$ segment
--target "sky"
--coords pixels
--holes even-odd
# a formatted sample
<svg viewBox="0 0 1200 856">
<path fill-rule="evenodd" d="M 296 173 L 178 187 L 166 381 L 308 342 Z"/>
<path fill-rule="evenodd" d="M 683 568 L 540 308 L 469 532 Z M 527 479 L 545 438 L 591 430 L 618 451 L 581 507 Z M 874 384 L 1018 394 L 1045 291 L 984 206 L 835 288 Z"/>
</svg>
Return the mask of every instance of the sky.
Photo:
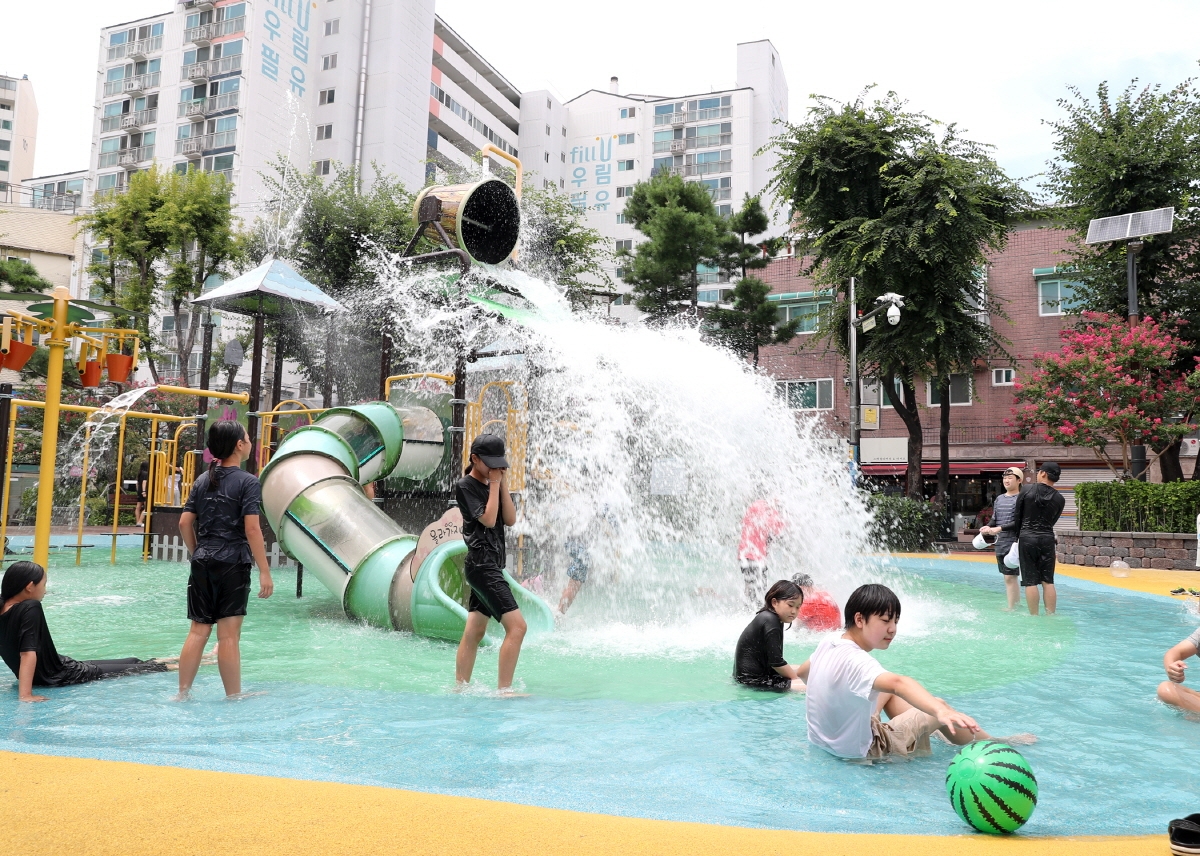
<svg viewBox="0 0 1200 856">
<path fill-rule="evenodd" d="M 1044 124 L 1063 115 L 1056 102 L 1075 85 L 1091 96 L 1103 80 L 1119 91 L 1132 79 L 1169 86 L 1197 74 L 1200 51 L 1200 3 L 1193 0 L 1147 0 L 1125 5 L 1106 0 L 1007 0 L 1003 3 L 877 0 L 817 4 L 800 0 L 763 0 L 748 7 L 698 0 L 690 4 L 621 0 L 573 5 L 556 0 L 525 0 L 505 5 L 479 0 L 440 0 L 436 11 L 521 91 L 547 88 L 566 100 L 590 88 L 607 89 L 610 76 L 619 76 L 621 92 L 685 95 L 735 85 L 736 43 L 770 38 L 778 50 L 789 84 L 791 121 L 803 120 L 812 93 L 850 101 L 871 84 L 880 94 L 895 90 L 914 109 L 957 126 L 970 138 L 994 146 L 997 160 L 1011 176 L 1032 181 L 1053 155 L 1051 130 Z M 35 171 L 43 175 L 83 168 L 88 160 L 100 27 L 166 11 L 175 0 L 12 0 L 6 3 L 0 35 L 0 73 L 31 77 L 40 115 Z"/>
</svg>

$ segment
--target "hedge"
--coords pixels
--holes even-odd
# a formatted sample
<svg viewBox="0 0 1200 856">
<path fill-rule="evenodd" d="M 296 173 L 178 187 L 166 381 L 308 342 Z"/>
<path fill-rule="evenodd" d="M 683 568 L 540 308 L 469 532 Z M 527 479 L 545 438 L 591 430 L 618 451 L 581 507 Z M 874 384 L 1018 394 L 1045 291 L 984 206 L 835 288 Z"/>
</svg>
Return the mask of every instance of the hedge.
<svg viewBox="0 0 1200 856">
<path fill-rule="evenodd" d="M 1078 529 L 1085 531 L 1146 532 L 1166 532 L 1187 533 L 1196 532 L 1196 518 L 1200 510 L 1200 482 L 1184 481 L 1160 484 L 1132 480 L 1112 482 L 1087 482 L 1074 487 L 1078 512 Z"/>
<path fill-rule="evenodd" d="M 881 548 L 896 552 L 926 552 L 931 550 L 943 527 L 943 514 L 940 508 L 927 502 L 908 499 L 904 497 L 875 494 L 867 496 L 867 507 L 874 513 L 870 533 L 873 539 Z"/>
</svg>

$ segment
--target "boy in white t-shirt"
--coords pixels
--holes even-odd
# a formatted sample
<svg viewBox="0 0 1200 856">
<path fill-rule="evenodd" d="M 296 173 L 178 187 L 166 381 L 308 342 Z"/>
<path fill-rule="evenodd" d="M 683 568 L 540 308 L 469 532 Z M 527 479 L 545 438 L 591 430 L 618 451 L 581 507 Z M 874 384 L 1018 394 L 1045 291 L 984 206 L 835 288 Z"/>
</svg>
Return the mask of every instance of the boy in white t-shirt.
<svg viewBox="0 0 1200 856">
<path fill-rule="evenodd" d="M 914 679 L 886 671 L 868 652 L 888 648 L 895 635 L 901 609 L 899 599 L 889 588 L 874 583 L 857 588 L 845 605 L 846 631 L 841 637 L 823 640 L 808 661 L 797 669 L 800 678 L 807 682 L 807 714 L 808 738 L 812 743 L 838 757 L 853 759 L 930 754 L 930 736 L 938 730 L 953 744 L 964 745 L 978 739 L 992 739 L 973 720 L 932 695 Z M 1033 743 L 1037 738 L 1025 734 L 1001 739 L 1012 743 Z M 881 712 L 889 717 L 881 722 Z"/>
</svg>

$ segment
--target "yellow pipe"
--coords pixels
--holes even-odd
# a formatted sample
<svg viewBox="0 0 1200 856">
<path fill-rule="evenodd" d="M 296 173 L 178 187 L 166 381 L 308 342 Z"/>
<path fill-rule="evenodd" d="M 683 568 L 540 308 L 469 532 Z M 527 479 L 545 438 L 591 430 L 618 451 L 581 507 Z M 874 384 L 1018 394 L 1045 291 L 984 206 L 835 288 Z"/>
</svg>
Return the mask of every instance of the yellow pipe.
<svg viewBox="0 0 1200 856">
<path fill-rule="evenodd" d="M 116 551 L 118 532 L 120 501 L 122 484 L 121 480 L 123 465 L 123 455 L 125 436 L 126 418 L 127 414 L 121 414 L 118 431 L 119 435 L 116 465 L 113 513 L 113 520 L 112 543 L 110 557 L 110 563 L 116 565 Z"/>
<path fill-rule="evenodd" d="M 167 414 L 159 414 L 137 411 L 126 411 L 124 415 L 136 418 L 155 419 L 162 421 L 179 422 L 195 421 L 195 417 L 184 417 Z M 70 412 L 92 414 L 105 409 L 100 407 L 64 404 L 60 404 L 59 410 Z M 35 400 L 13 399 L 13 404 L 23 407 L 32 407 L 40 409 L 45 407 L 46 402 Z"/>
<path fill-rule="evenodd" d="M 19 409 L 14 402 L 10 412 L 10 418 L 8 440 L 8 445 L 6 451 L 6 461 L 4 477 L 6 486 L 4 492 L 3 501 L 0 506 L 0 545 L 6 544 L 8 514 L 10 497 L 12 490 L 12 472 L 15 444 L 15 436 L 17 425 Z"/>
<path fill-rule="evenodd" d="M 183 394 L 187 395 L 238 401 L 242 403 L 248 403 L 249 399 L 248 393 L 228 393 L 221 391 L 215 391 L 168 385 L 159 385 L 155 388 L 161 392 Z"/>
<path fill-rule="evenodd" d="M 48 563 L 53 505 L 55 467 L 56 461 L 64 359 L 67 341 L 62 337 L 68 327 L 69 289 L 59 285 L 53 292 L 53 321 L 51 327 L 51 337 L 48 341 L 49 357 L 47 367 L 46 399 L 45 403 L 40 457 L 38 495 L 33 560 L 44 568 Z"/>
<path fill-rule="evenodd" d="M 514 164 L 516 173 L 515 190 L 515 194 L 518 200 L 521 198 L 523 169 L 521 161 L 516 157 L 490 143 L 489 143 L 480 148 L 481 155 L 485 157 L 490 152 Z"/>
<path fill-rule="evenodd" d="M 83 452 L 83 459 L 81 475 L 80 507 L 77 531 L 76 560 L 77 567 L 81 564 L 81 553 L 84 530 L 86 509 L 86 497 L 88 478 L 91 424 L 85 421 L 85 442 Z"/>
</svg>

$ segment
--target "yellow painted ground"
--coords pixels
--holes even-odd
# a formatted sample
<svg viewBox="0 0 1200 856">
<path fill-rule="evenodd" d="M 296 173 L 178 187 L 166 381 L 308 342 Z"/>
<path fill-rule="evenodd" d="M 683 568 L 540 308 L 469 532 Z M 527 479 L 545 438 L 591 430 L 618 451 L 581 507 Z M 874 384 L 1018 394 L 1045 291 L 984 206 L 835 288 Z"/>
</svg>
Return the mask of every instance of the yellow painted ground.
<svg viewBox="0 0 1200 856">
<path fill-rule="evenodd" d="M 0 805 L 6 806 L 2 853 L 26 856 L 167 856 L 229 855 L 364 856 L 383 853 L 410 856 L 511 856 L 517 854 L 580 856 L 651 854 L 658 856 L 784 856 L 853 856 L 882 853 L 892 856 L 1036 856 L 1159 856 L 1167 852 L 1166 835 L 1064 839 L 860 835 L 801 833 L 616 817 L 374 787 L 284 779 L 114 762 L 0 752 Z"/>
<path fill-rule="evenodd" d="M 1126 578 L 1113 577 L 1110 568 L 1087 567 L 1070 564 L 1057 563 L 1055 573 L 1117 588 L 1156 594 L 1168 597 L 1171 590 L 1179 587 L 1200 589 L 1200 571 L 1178 571 L 1143 569 L 1130 569 Z M 920 553 L 899 554 L 905 556 L 919 558 L 948 559 L 962 561 L 985 562 L 994 566 L 995 562 L 994 554 L 988 550 L 978 553 L 952 553 L 948 554 Z"/>
</svg>

